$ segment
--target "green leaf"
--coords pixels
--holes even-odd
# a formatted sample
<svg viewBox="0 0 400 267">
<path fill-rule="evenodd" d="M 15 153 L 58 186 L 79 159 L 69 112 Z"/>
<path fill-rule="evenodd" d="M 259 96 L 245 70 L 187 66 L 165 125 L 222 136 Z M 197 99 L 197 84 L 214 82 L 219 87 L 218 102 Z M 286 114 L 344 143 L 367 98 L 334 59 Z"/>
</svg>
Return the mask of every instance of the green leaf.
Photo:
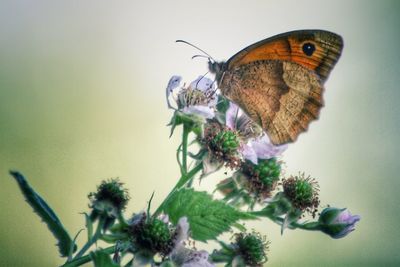
<svg viewBox="0 0 400 267">
<path fill-rule="evenodd" d="M 59 251 L 62 257 L 67 257 L 69 254 L 71 246 L 75 252 L 77 246 L 73 244 L 73 241 L 64 227 L 61 222 L 53 211 L 48 205 L 34 190 L 28 183 L 26 179 L 19 172 L 11 171 L 10 170 L 10 174 L 14 177 L 18 184 L 25 198 L 28 203 L 39 216 L 47 225 L 49 229 L 53 234 L 58 241 Z"/>
<path fill-rule="evenodd" d="M 93 262 L 95 267 L 119 267 L 120 265 L 113 262 L 109 255 L 105 252 L 101 250 L 97 250 L 99 251 L 91 252 L 90 253 L 90 258 L 91 258 Z"/>
<path fill-rule="evenodd" d="M 228 205 L 224 202 L 217 200 L 213 200 L 211 196 L 205 192 L 199 192 L 192 189 L 182 189 L 172 194 L 163 207 L 164 212 L 169 215 L 172 222 L 176 224 L 181 217 L 187 217 L 190 225 L 190 229 L 193 239 L 205 242 L 208 240 L 215 240 L 219 234 L 229 230 L 234 225 L 236 221 L 243 219 L 256 219 L 256 217 L 240 211 Z"/>
</svg>

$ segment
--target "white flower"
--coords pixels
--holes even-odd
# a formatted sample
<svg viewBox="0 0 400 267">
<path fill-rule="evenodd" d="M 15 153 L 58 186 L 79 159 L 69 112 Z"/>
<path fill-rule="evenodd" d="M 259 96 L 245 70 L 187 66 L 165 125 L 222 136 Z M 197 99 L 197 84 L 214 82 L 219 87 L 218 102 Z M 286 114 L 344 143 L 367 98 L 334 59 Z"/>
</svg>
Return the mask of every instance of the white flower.
<svg viewBox="0 0 400 267">
<path fill-rule="evenodd" d="M 233 130 L 237 130 L 242 137 L 242 142 L 239 148 L 239 151 L 245 159 L 247 159 L 256 164 L 258 163 L 258 159 L 267 159 L 275 157 L 281 155 L 281 153 L 287 149 L 287 145 L 276 146 L 271 143 L 269 138 L 266 133 L 263 132 L 260 127 L 253 122 L 236 104 L 230 102 L 230 105 L 226 113 L 226 126 Z"/>
<path fill-rule="evenodd" d="M 215 87 L 215 83 L 211 80 L 203 76 L 200 76 L 186 87 L 185 86 L 179 87 L 182 79 L 180 76 L 173 75 L 170 79 L 166 89 L 167 104 L 169 108 L 178 110 L 185 114 L 190 115 L 194 115 L 205 119 L 209 119 L 214 118 L 215 114 L 215 107 L 217 103 L 217 96 Z M 173 107 L 170 102 L 171 95 L 174 100 L 176 104 L 177 108 Z"/>
</svg>

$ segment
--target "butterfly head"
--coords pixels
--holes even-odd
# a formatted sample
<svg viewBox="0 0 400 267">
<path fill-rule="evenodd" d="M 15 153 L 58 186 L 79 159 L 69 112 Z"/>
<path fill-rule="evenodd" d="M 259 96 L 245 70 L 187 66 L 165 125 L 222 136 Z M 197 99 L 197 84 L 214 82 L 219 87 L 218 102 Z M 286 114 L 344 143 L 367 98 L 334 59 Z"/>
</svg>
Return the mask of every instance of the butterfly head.
<svg viewBox="0 0 400 267">
<path fill-rule="evenodd" d="M 218 83 L 221 79 L 223 74 L 226 69 L 226 62 L 218 62 L 211 60 L 208 61 L 209 72 L 216 75 L 216 79 Z"/>
</svg>

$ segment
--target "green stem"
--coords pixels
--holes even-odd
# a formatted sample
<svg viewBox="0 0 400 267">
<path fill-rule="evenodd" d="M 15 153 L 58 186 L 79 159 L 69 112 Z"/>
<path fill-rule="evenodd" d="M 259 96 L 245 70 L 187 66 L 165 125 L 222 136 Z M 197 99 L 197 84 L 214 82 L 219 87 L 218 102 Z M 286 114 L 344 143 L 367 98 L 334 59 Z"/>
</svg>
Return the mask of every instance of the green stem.
<svg viewBox="0 0 400 267">
<path fill-rule="evenodd" d="M 187 156 L 188 142 L 188 138 L 190 131 L 190 127 L 188 127 L 186 123 L 183 124 L 182 143 L 182 171 L 183 171 L 182 175 L 188 174 L 187 173 Z"/>
<path fill-rule="evenodd" d="M 104 226 L 105 222 L 105 218 L 101 217 L 100 217 L 95 234 L 92 237 L 83 247 L 76 255 L 74 258 L 75 259 L 82 257 L 87 250 L 98 240 L 101 234 L 102 229 Z"/>
<path fill-rule="evenodd" d="M 165 204 L 173 194 L 174 193 L 183 186 L 190 180 L 200 171 L 201 171 L 203 167 L 203 163 L 200 163 L 197 165 L 190 171 L 185 175 L 182 175 L 175 186 L 161 204 L 157 209 L 153 216 L 155 216 L 160 215 L 158 214 L 162 211 L 163 207 Z"/>
<path fill-rule="evenodd" d="M 61 266 L 62 267 L 74 267 L 79 266 L 91 261 L 90 255 L 88 255 L 78 258 L 75 259 L 69 262 L 68 262 Z M 115 246 L 111 246 L 111 247 L 106 248 L 102 250 L 104 252 L 108 254 L 112 254 L 115 250 Z"/>
<path fill-rule="evenodd" d="M 257 211 L 252 211 L 247 213 L 255 216 L 264 217 L 265 217 L 280 225 L 282 225 L 285 219 L 274 215 L 272 210 L 264 209 L 265 210 Z M 293 222 L 289 225 L 289 229 L 300 229 L 310 231 L 318 231 L 320 230 L 320 226 L 319 222 L 311 222 L 303 224 L 295 222 Z"/>
</svg>

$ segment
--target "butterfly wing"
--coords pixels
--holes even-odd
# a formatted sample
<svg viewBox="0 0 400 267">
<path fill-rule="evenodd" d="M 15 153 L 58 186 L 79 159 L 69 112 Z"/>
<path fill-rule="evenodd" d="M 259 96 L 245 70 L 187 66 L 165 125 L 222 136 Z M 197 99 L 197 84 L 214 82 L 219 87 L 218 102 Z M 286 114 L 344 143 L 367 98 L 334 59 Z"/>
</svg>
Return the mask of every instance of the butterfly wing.
<svg viewBox="0 0 400 267">
<path fill-rule="evenodd" d="M 229 59 L 223 66 L 223 73 L 217 73 L 217 78 L 222 94 L 237 104 L 255 121 L 266 131 L 273 144 L 278 145 L 295 141 L 300 133 L 306 131 L 311 121 L 317 119 L 323 103 L 322 95 L 323 85 L 340 56 L 343 46 L 343 39 L 338 35 L 330 32 L 319 30 L 300 30 L 281 34 L 258 42 L 244 49 Z"/>
<path fill-rule="evenodd" d="M 254 44 L 242 50 L 233 56 L 227 61 L 226 66 L 227 70 L 259 60 L 282 60 L 295 62 L 307 68 L 316 72 L 324 83 L 330 72 L 340 57 L 343 47 L 343 39 L 338 35 L 331 32 L 320 30 L 300 30 L 285 33 L 268 38 Z"/>
<path fill-rule="evenodd" d="M 273 144 L 278 145 L 295 141 L 300 133 L 306 131 L 310 122 L 318 117 L 320 109 L 323 105 L 322 95 L 323 87 L 317 74 L 310 71 L 302 65 L 290 61 L 270 60 L 261 60 L 241 65 L 224 73 L 220 86 L 223 94 L 232 101 L 238 104 L 251 119 L 259 124 L 267 133 Z"/>
</svg>

